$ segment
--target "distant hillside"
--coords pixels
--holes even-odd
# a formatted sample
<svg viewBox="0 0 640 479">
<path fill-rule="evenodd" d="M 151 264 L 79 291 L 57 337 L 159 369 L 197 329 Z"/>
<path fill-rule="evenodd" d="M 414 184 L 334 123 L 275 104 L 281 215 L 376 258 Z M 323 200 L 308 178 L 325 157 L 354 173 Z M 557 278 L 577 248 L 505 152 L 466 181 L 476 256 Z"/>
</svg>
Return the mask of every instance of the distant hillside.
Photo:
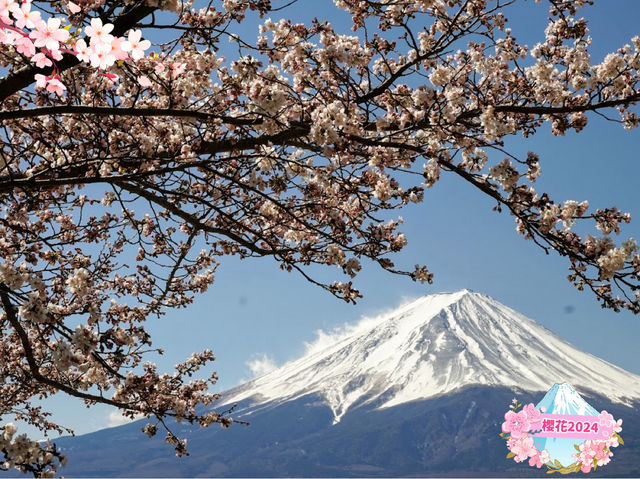
<svg viewBox="0 0 640 479">
<path fill-rule="evenodd" d="M 605 409 L 624 420 L 622 436 L 627 444 L 614 450 L 615 455 L 610 465 L 598 469 L 591 477 L 640 477 L 640 378 L 575 348 L 533 321 L 486 296 L 465 290 L 456 293 L 427 296 L 379 319 L 344 332 L 325 347 L 309 351 L 305 356 L 224 394 L 224 403 L 239 402 L 235 416 L 251 422 L 251 426 L 234 425 L 230 430 L 176 424 L 175 431 L 186 438 L 192 457 L 177 459 L 160 436 L 149 440 L 140 431 L 143 421 L 74 438 L 65 438 L 55 441 L 69 455 L 69 465 L 60 472 L 67 477 L 202 477 L 209 476 L 252 477 L 302 476 L 310 477 L 485 476 L 520 476 L 541 477 L 545 472 L 506 459 L 506 446 L 498 435 L 503 416 L 514 395 L 525 402 L 538 402 L 553 383 L 568 382 L 597 410 Z"/>
</svg>

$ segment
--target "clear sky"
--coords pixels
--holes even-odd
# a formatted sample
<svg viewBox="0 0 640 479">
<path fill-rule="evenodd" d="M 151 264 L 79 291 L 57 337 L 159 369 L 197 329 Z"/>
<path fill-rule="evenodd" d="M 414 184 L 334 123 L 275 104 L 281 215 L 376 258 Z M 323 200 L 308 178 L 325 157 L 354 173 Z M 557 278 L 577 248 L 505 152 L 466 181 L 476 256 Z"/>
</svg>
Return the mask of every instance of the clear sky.
<svg viewBox="0 0 640 479">
<path fill-rule="evenodd" d="M 435 275 L 434 286 L 422 285 L 388 274 L 373 265 L 366 265 L 356 281 L 364 297 L 355 307 L 340 301 L 296 275 L 283 272 L 269 259 L 240 261 L 223 257 L 214 286 L 188 309 L 171 312 L 165 318 L 149 322 L 157 345 L 167 352 L 156 363 L 167 371 L 193 351 L 211 348 L 219 359 L 214 363 L 220 377 L 219 391 L 252 377 L 252 368 L 283 363 L 300 355 L 319 330 L 328 330 L 398 306 L 404 301 L 426 294 L 468 288 L 491 296 L 535 320 L 578 347 L 634 373 L 640 374 L 640 317 L 603 310 L 590 292 L 579 293 L 567 280 L 567 261 L 555 255 L 548 255 L 517 234 L 512 216 L 492 212 L 493 202 L 458 179 L 446 176 L 433 188 L 426 192 L 425 201 L 398 213 L 405 219 L 404 231 L 410 243 L 393 261 L 409 269 L 416 263 L 426 264 Z M 593 208 L 615 205 L 635 218 L 620 236 L 640 238 L 640 130 L 626 131 L 619 126 L 591 115 L 588 127 L 581 133 L 555 138 L 546 126 L 534 139 L 515 137 L 508 142 L 514 152 L 536 151 L 540 156 L 542 172 L 537 191 L 548 191 L 556 201 L 588 199 Z M 599 62 L 607 52 L 616 50 L 640 32 L 640 3 L 636 0 L 601 1 L 586 10 L 593 39 L 592 63 Z M 107 407 L 85 410 L 79 401 L 60 397 L 51 402 L 57 420 L 81 433 L 117 423 Z M 529 1 L 512 8 L 511 26 L 517 39 L 531 43 L 542 40 L 547 6 Z M 342 23 L 329 0 L 298 0 L 297 14 L 332 20 L 337 28 Z M 322 277 L 343 280 L 340 270 L 328 268 Z"/>
</svg>

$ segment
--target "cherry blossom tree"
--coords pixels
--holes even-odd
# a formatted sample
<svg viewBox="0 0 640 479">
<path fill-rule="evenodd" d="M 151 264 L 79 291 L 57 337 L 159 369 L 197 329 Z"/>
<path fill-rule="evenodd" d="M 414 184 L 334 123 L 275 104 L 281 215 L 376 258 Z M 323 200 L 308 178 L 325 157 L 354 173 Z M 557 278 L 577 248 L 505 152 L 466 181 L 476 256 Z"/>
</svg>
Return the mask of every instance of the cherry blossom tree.
<svg viewBox="0 0 640 479">
<path fill-rule="evenodd" d="M 208 391 L 217 378 L 193 379 L 198 370 L 215 359 L 210 351 L 194 354 L 171 373 L 160 373 L 149 359 L 156 352 L 144 322 L 170 308 L 183 308 L 213 283 L 215 270 L 224 256 L 270 257 L 280 266 L 352 303 L 360 296 L 353 282 L 364 259 L 416 281 L 432 282 L 432 275 L 424 265 L 405 272 L 391 258 L 407 244 L 398 220 L 387 221 L 388 211 L 419 202 L 442 175 L 456 175 L 515 217 L 517 231 L 536 245 L 566 257 L 575 287 L 592 291 L 604 307 L 640 312 L 640 257 L 634 240 L 613 240 L 630 216 L 614 207 L 592 208 L 587 202 L 557 201 L 534 187 L 541 170 L 539 157 L 533 152 L 521 158 L 506 150 L 504 138 L 517 135 L 527 138 L 549 123 L 555 135 L 584 129 L 590 115 L 613 111 L 622 127 L 631 130 L 639 124 L 633 107 L 639 98 L 640 36 L 595 64 L 591 59 L 587 23 L 579 14 L 589 0 L 549 0 L 549 22 L 536 45 L 521 45 L 504 14 L 516 0 L 334 0 L 335 7 L 351 14 L 353 31 L 339 32 L 322 19 L 306 24 L 280 19 L 300 6 L 293 0 L 225 0 L 199 4 L 196 0 L 128 0 L 28 1 L 1 0 L 0 5 L 0 119 L 2 123 L 0 162 L 0 284 L 2 347 L 0 351 L 0 416 L 15 416 L 45 431 L 63 431 L 35 401 L 58 392 L 118 408 L 128 417 L 141 415 L 151 420 L 143 431 L 151 436 L 161 427 L 178 455 L 186 454 L 186 443 L 171 432 L 169 420 L 230 426 L 230 416 L 209 407 L 218 397 Z M 34 442 L 8 424 L 0 427 L 1 468 L 51 476 L 62 457 L 53 445 Z M 314 265 L 338 265 L 347 279 L 327 284 L 313 277 Z M 256 38 L 248 38 L 242 22 L 260 17 Z M 591 234 L 577 234 L 576 224 L 594 227 Z M 151 46 L 149 34 L 163 41 Z M 529 1 L 525 8 L 542 8 Z"/>
</svg>

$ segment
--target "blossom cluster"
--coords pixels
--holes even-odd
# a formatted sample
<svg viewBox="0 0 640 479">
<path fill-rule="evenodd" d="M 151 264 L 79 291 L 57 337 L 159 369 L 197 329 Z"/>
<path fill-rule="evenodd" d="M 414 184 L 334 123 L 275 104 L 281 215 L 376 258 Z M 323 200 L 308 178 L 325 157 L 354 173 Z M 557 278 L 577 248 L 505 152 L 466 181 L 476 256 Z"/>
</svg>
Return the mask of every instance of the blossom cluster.
<svg viewBox="0 0 640 479">
<path fill-rule="evenodd" d="M 4 456 L 4 461 L 0 461 L 0 471 L 5 471 L 14 468 L 25 473 L 31 472 L 36 477 L 54 477 L 59 464 L 64 466 L 66 462 L 66 457 L 60 454 L 54 446 L 48 443 L 42 443 L 35 441 L 29 439 L 26 434 L 16 434 L 18 428 L 12 423 L 8 423 L 0 427 L 0 451 Z"/>
<path fill-rule="evenodd" d="M 614 208 L 590 209 L 587 201 L 555 201 L 534 187 L 543 160 L 531 152 L 522 157 L 508 151 L 507 135 L 532 136 L 547 124 L 556 136 L 586 128 L 589 115 L 617 108 L 626 129 L 638 125 L 633 109 L 640 91 L 640 37 L 594 64 L 585 22 L 574 14 L 585 2 L 553 2 L 549 23 L 538 45 L 521 45 L 508 27 L 503 4 L 478 0 L 335 0 L 335 5 L 352 15 L 353 31 L 342 32 L 328 22 L 301 23 L 267 18 L 270 11 L 279 18 L 298 5 L 264 0 L 228 0 L 195 6 L 192 0 L 38 2 L 3 0 L 0 4 L 2 67 L 7 72 L 0 82 L 4 134 L 0 137 L 0 297 L 7 331 L 0 349 L 0 413 L 25 410 L 36 399 L 59 391 L 118 408 L 129 418 L 140 414 L 152 420 L 145 433 L 154 434 L 167 416 L 204 425 L 230 423 L 225 414 L 196 412 L 216 399 L 206 391 L 216 376 L 189 377 L 214 359 L 207 350 L 168 373 L 157 371 L 147 319 L 187 305 L 214 283 L 216 267 L 227 257 L 270 257 L 284 271 L 296 273 L 347 302 L 358 300 L 357 278 L 368 260 L 390 272 L 431 284 L 434 276 L 424 264 L 401 270 L 392 258 L 410 242 L 392 213 L 425 198 L 427 188 L 453 174 L 515 216 L 519 233 L 544 248 L 553 248 L 570 260 L 571 280 L 579 289 L 591 288 L 607 307 L 640 312 L 640 255 L 634 241 L 613 241 L 630 216 Z M 542 464 L 547 457 L 530 449 L 532 415 L 510 423 L 514 457 Z M 141 24 L 161 29 L 166 40 L 157 55 L 144 55 L 150 44 L 142 38 Z M 242 22 L 249 11 L 264 19 L 254 42 Z M 26 415 L 32 425 L 51 430 L 46 413 L 33 406 Z M 317 266 L 330 267 L 338 277 L 316 278 Z M 183 455 L 185 442 L 167 433 L 167 440 Z M 578 234 L 586 222 L 594 226 L 593 234 Z M 33 91 L 32 67 L 40 67 Z M 232 50 L 219 45 L 229 38 Z M 172 10 L 157 16 L 158 7 Z M 24 375 L 26 363 L 35 369 Z"/>
<path fill-rule="evenodd" d="M 144 57 L 146 51 L 151 45 L 149 41 L 141 39 L 142 34 L 141 30 L 131 30 L 127 38 L 114 36 L 110 33 L 115 25 L 108 23 L 104 24 L 100 18 L 93 18 L 90 25 L 84 30 L 89 40 L 89 45 L 84 38 L 75 39 L 81 34 L 82 29 L 78 28 L 72 37 L 69 30 L 72 24 L 62 27 L 63 19 L 58 17 L 43 19 L 40 11 L 32 9 L 31 0 L 25 0 L 20 3 L 14 0 L 5 0 L 0 5 L 0 43 L 13 46 L 17 52 L 28 58 L 38 68 L 54 67 L 52 75 L 35 74 L 36 86 L 63 97 L 66 87 L 60 79 L 56 62 L 62 60 L 65 54 L 73 55 L 81 61 L 101 70 L 107 70 L 118 61 L 127 60 L 138 60 Z M 82 8 L 70 1 L 67 6 L 71 14 L 79 13 Z M 117 75 L 104 73 L 110 80 L 117 80 Z"/>
<path fill-rule="evenodd" d="M 517 412 L 517 406 L 511 406 L 510 410 L 505 414 L 505 421 L 502 425 L 502 435 L 507 438 L 507 446 L 510 451 L 509 457 L 513 457 L 515 462 L 522 462 L 528 459 L 530 466 L 535 466 L 539 468 L 550 460 L 549 454 L 546 450 L 540 451 L 534 446 L 534 438 L 530 433 L 541 429 L 542 424 L 541 411 L 536 409 L 534 405 L 531 403 L 524 406 L 522 410 Z"/>
<path fill-rule="evenodd" d="M 620 446 L 622 440 L 619 434 L 622 430 L 622 419 L 615 420 L 611 414 L 606 411 L 602 411 L 598 417 L 598 421 L 601 426 L 608 428 L 612 428 L 613 432 L 609 438 L 598 440 L 587 440 L 575 448 L 579 451 L 574 454 L 582 472 L 587 473 L 599 466 L 605 465 L 609 463 L 612 456 L 611 448 Z"/>
</svg>

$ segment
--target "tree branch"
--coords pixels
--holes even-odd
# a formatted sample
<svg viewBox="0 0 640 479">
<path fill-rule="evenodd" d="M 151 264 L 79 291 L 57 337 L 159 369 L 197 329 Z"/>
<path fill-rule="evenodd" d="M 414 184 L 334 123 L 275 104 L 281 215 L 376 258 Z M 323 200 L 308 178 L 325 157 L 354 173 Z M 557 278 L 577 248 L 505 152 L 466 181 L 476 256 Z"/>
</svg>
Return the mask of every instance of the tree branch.
<svg viewBox="0 0 640 479">
<path fill-rule="evenodd" d="M 223 152 L 228 152 L 241 150 L 252 149 L 262 145 L 274 144 L 285 145 L 289 143 L 289 140 L 293 140 L 306 135 L 310 132 L 310 126 L 305 123 L 293 124 L 291 128 L 272 135 L 263 135 L 255 137 L 244 138 L 233 140 L 233 139 L 211 142 L 203 141 L 200 146 L 198 154 L 213 154 Z"/>
<path fill-rule="evenodd" d="M 219 234 L 227 237 L 253 252 L 262 255 L 274 255 L 287 251 L 269 250 L 257 247 L 255 243 L 251 242 L 232 232 L 227 229 L 217 228 L 203 222 L 199 219 L 167 200 L 167 198 L 159 196 L 140 186 L 126 182 L 115 182 L 114 184 L 125 190 L 138 195 L 143 198 L 164 208 L 183 220 L 198 230 L 214 234 Z"/>
<path fill-rule="evenodd" d="M 611 100 L 594 103 L 589 103 L 584 105 L 562 106 L 558 107 L 548 106 L 505 105 L 494 105 L 494 111 L 497 112 L 548 115 L 592 111 L 623 105 L 627 105 L 635 102 L 640 101 L 640 92 L 627 97 L 615 100 Z M 482 109 L 477 108 L 461 113 L 457 118 L 457 120 L 472 118 L 479 116 L 482 112 Z"/>
<path fill-rule="evenodd" d="M 11 325 L 18 335 L 29 367 L 30 375 L 37 381 L 62 391 L 72 396 L 86 400 L 105 404 L 125 409 L 131 409 L 129 404 L 118 402 L 99 396 L 84 393 L 41 374 L 37 363 L 27 334 L 20 323 L 6 289 L 6 285 L 0 285 L 0 298 L 8 320 Z"/>
<path fill-rule="evenodd" d="M 237 118 L 201 111 L 166 108 L 138 108 L 108 107 L 68 105 L 55 106 L 8 111 L 4 111 L 0 112 L 0 121 L 4 120 L 21 119 L 49 116 L 72 115 L 117 116 L 191 118 L 206 121 L 214 119 L 219 119 L 224 123 L 241 126 L 248 125 L 255 125 L 263 123 L 263 118 Z"/>
</svg>

